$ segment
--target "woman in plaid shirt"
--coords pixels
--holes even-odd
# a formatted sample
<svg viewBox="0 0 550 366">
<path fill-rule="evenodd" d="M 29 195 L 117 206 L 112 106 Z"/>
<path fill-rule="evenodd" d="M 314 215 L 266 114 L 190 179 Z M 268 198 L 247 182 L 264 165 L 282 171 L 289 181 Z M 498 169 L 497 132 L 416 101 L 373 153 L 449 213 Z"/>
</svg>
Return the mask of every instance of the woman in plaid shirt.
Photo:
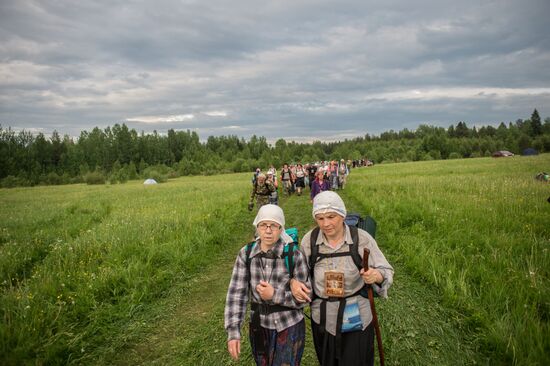
<svg viewBox="0 0 550 366">
<path fill-rule="evenodd" d="M 283 210 L 278 206 L 269 204 L 261 207 L 253 223 L 256 229 L 257 239 L 240 250 L 235 263 L 226 299 L 225 316 L 225 328 L 228 334 L 228 351 L 233 359 L 238 359 L 241 348 L 241 327 L 245 317 L 247 302 L 251 301 L 250 339 L 253 356 L 257 365 L 300 365 L 305 343 L 305 326 L 302 309 L 307 304 L 297 302 L 292 295 L 289 285 L 291 275 L 309 287 L 307 262 L 300 250 L 295 250 L 293 245 L 289 246 L 292 266 L 285 263 L 285 247 L 294 241 L 284 231 L 285 220 Z"/>
</svg>

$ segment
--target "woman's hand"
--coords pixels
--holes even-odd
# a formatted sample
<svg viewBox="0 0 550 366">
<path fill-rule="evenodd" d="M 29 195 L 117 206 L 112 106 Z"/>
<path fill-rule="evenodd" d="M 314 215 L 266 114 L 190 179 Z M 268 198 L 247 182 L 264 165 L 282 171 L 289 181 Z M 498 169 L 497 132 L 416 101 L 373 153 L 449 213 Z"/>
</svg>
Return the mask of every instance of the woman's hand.
<svg viewBox="0 0 550 366">
<path fill-rule="evenodd" d="M 268 301 L 272 299 L 274 294 L 274 288 L 268 282 L 261 280 L 259 284 L 256 286 L 256 290 L 260 296 L 264 301 Z"/>
<path fill-rule="evenodd" d="M 373 268 L 370 268 L 366 271 L 363 269 L 360 270 L 360 274 L 366 284 L 371 284 L 375 283 L 379 284 L 383 282 L 384 279 L 382 275 L 378 270 Z"/>
<path fill-rule="evenodd" d="M 308 295 L 311 291 L 306 285 L 299 281 L 291 278 L 290 283 L 290 288 L 293 296 L 296 300 L 297 302 L 302 303 L 307 302 L 311 302 L 311 298 Z"/>
<path fill-rule="evenodd" d="M 240 353 L 240 340 L 238 339 L 233 339 L 228 341 L 228 350 L 231 356 L 234 360 L 238 360 Z"/>
</svg>

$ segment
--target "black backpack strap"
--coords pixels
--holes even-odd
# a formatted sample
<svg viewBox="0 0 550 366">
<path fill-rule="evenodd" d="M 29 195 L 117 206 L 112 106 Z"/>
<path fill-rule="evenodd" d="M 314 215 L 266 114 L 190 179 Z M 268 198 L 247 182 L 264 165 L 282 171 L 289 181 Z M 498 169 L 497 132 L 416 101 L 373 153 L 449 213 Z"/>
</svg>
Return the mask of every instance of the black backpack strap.
<svg viewBox="0 0 550 366">
<path fill-rule="evenodd" d="M 362 258 L 359 253 L 359 241 L 358 228 L 354 226 L 348 226 L 352 237 L 352 243 L 350 247 L 349 253 L 345 253 L 319 254 L 319 249 L 316 243 L 320 230 L 318 226 L 312 231 L 310 239 L 310 244 L 311 252 L 310 257 L 308 262 L 311 270 L 313 273 L 313 268 L 318 260 L 323 258 L 330 257 L 334 257 L 351 255 L 355 265 L 357 266 L 358 270 L 362 269 Z"/>
<path fill-rule="evenodd" d="M 299 310 L 294 308 L 283 306 L 285 305 L 275 305 L 264 303 L 259 303 L 251 301 L 250 305 L 251 309 L 255 312 L 258 312 L 263 315 L 267 315 L 278 312 L 287 311 L 295 311 Z"/>
<path fill-rule="evenodd" d="M 339 252 L 335 253 L 319 253 L 317 256 L 317 262 L 321 261 L 323 259 L 327 258 L 346 257 L 351 256 L 350 252 Z"/>
<path fill-rule="evenodd" d="M 319 253 L 319 249 L 316 243 L 320 232 L 320 228 L 317 226 L 312 230 L 310 238 L 310 257 L 308 258 L 308 262 L 310 270 L 310 278 L 313 282 L 313 273 L 314 267 L 318 259 Z"/>
<path fill-rule="evenodd" d="M 310 238 L 310 255 L 309 262 L 310 268 L 313 268 L 313 266 L 317 259 L 317 257 L 319 253 L 318 247 L 316 243 L 320 232 L 320 229 L 321 228 L 317 227 L 312 230 L 312 232 Z"/>
<path fill-rule="evenodd" d="M 354 226 L 349 226 L 350 231 L 352 238 L 352 243 L 350 247 L 350 254 L 354 262 L 358 269 L 359 270 L 361 270 L 363 266 L 362 259 L 362 258 L 359 253 L 359 241 L 358 228 Z"/>
<path fill-rule="evenodd" d="M 354 226 L 349 226 L 350 232 L 352 239 L 352 244 L 350 245 L 349 252 L 334 253 L 326 254 L 320 254 L 318 246 L 316 244 L 318 236 L 320 232 L 319 226 L 312 230 L 310 241 L 311 253 L 308 261 L 310 268 L 310 278 L 313 282 L 314 266 L 319 260 L 324 258 L 346 256 L 350 255 L 359 272 L 363 267 L 363 262 L 362 258 L 359 253 L 359 239 L 358 228 Z"/>
<path fill-rule="evenodd" d="M 341 332 L 343 321 L 343 316 L 347 301 L 346 298 L 339 298 L 339 307 L 338 311 L 337 318 L 335 341 L 335 352 L 336 358 L 340 363 L 342 355 L 342 336 Z"/>
<path fill-rule="evenodd" d="M 345 309 L 347 302 L 347 298 L 355 296 L 362 294 L 362 289 L 360 291 L 342 298 L 338 298 L 330 297 L 327 299 L 321 297 L 320 310 L 320 334 L 324 339 L 324 343 L 328 333 L 326 329 L 326 306 L 327 302 L 332 302 L 336 301 L 339 302 L 337 317 L 335 340 L 335 345 L 334 352 L 337 360 L 341 360 L 342 352 L 342 337 L 341 330 L 343 322 L 343 317 Z M 326 364 L 326 351 L 327 345 L 325 344 L 323 352 L 321 365 Z"/>
</svg>

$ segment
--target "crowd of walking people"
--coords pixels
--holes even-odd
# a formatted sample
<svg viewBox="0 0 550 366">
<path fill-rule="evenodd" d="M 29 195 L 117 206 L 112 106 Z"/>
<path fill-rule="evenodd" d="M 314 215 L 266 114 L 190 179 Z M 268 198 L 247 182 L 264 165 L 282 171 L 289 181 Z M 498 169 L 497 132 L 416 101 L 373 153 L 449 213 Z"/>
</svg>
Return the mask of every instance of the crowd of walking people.
<svg viewBox="0 0 550 366">
<path fill-rule="evenodd" d="M 310 199 L 313 202 L 314 197 L 321 192 L 329 190 L 334 191 L 344 189 L 351 167 L 364 166 L 359 164 L 355 161 L 340 159 L 340 161 L 324 161 L 316 163 L 310 163 L 303 165 L 302 163 L 290 164 L 284 163 L 279 172 L 272 164 L 265 173 L 259 168 L 257 168 L 252 179 L 253 186 L 248 206 L 249 210 L 253 210 L 255 202 L 258 209 L 265 204 L 273 204 L 278 205 L 279 201 L 279 191 L 283 194 L 289 196 L 295 194 L 300 197 L 304 192 L 309 187 Z"/>
</svg>

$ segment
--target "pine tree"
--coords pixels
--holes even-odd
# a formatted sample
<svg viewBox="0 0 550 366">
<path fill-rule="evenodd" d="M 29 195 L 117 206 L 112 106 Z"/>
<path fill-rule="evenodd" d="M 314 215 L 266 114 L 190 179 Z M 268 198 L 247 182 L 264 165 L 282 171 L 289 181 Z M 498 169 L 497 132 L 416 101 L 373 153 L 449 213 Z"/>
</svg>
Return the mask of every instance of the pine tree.
<svg viewBox="0 0 550 366">
<path fill-rule="evenodd" d="M 531 127 L 533 136 L 537 136 L 542 134 L 543 130 L 542 129 L 542 125 L 540 117 L 538 112 L 535 108 L 531 116 Z"/>
</svg>

